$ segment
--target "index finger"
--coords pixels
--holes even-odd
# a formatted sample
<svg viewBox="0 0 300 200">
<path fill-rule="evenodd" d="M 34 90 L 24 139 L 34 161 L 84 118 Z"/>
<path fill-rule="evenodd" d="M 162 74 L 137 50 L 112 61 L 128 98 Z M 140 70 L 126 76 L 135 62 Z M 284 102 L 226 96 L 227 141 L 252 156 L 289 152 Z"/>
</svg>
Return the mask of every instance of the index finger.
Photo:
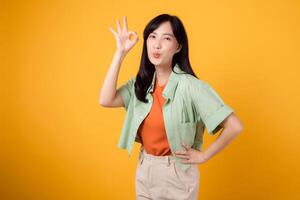
<svg viewBox="0 0 300 200">
<path fill-rule="evenodd" d="M 123 18 L 124 27 L 124 31 L 127 32 L 127 20 L 125 15 Z"/>
</svg>

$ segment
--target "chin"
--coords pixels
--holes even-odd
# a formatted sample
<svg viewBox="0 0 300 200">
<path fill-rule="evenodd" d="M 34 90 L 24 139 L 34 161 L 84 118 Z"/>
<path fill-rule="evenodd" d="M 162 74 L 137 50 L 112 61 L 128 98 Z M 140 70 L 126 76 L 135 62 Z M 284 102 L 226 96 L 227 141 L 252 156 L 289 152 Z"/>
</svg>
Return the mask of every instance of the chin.
<svg viewBox="0 0 300 200">
<path fill-rule="evenodd" d="M 161 61 L 155 60 L 154 61 L 152 60 L 149 61 L 154 65 L 159 65 L 163 64 Z"/>
</svg>

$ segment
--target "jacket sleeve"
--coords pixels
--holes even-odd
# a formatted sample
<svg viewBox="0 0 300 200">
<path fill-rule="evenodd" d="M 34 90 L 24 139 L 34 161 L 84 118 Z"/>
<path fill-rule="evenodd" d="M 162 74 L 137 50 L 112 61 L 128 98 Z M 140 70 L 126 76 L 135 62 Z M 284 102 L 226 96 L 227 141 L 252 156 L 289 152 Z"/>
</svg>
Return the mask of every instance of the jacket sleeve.
<svg viewBox="0 0 300 200">
<path fill-rule="evenodd" d="M 224 103 L 224 102 L 218 94 L 211 86 L 211 85 L 203 81 L 196 80 L 192 86 L 191 95 L 197 112 L 197 121 L 202 120 L 209 134 L 213 135 L 218 132 L 221 128 L 220 123 L 234 111 L 231 107 Z"/>
<path fill-rule="evenodd" d="M 121 96 L 123 100 L 124 104 L 124 107 L 126 111 L 127 111 L 129 104 L 131 98 L 134 91 L 134 87 L 135 77 L 130 78 L 126 83 L 125 83 L 118 88 L 117 91 Z"/>
</svg>

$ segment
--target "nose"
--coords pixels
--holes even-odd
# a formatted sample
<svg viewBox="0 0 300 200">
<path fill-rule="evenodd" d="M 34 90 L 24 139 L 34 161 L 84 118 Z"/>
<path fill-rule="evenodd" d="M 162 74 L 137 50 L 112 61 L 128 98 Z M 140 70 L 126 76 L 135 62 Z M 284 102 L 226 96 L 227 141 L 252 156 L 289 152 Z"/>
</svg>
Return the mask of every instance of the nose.
<svg viewBox="0 0 300 200">
<path fill-rule="evenodd" d="M 160 42 L 155 42 L 154 45 L 155 50 L 156 49 L 160 49 L 161 47 Z"/>
</svg>

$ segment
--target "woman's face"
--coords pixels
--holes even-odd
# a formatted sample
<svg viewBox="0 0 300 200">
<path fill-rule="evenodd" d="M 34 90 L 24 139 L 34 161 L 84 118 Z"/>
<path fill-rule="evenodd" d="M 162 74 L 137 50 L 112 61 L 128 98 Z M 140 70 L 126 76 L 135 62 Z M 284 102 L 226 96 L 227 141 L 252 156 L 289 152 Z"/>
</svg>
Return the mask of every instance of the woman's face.
<svg viewBox="0 0 300 200">
<path fill-rule="evenodd" d="M 173 33 L 170 22 L 165 22 L 161 24 L 160 25 L 160 26 L 151 33 L 149 35 L 146 42 L 147 46 L 148 57 L 151 63 L 155 65 L 156 66 L 171 66 L 172 60 L 174 54 L 180 51 L 181 47 L 177 48 L 180 46 L 177 41 Z"/>
</svg>

